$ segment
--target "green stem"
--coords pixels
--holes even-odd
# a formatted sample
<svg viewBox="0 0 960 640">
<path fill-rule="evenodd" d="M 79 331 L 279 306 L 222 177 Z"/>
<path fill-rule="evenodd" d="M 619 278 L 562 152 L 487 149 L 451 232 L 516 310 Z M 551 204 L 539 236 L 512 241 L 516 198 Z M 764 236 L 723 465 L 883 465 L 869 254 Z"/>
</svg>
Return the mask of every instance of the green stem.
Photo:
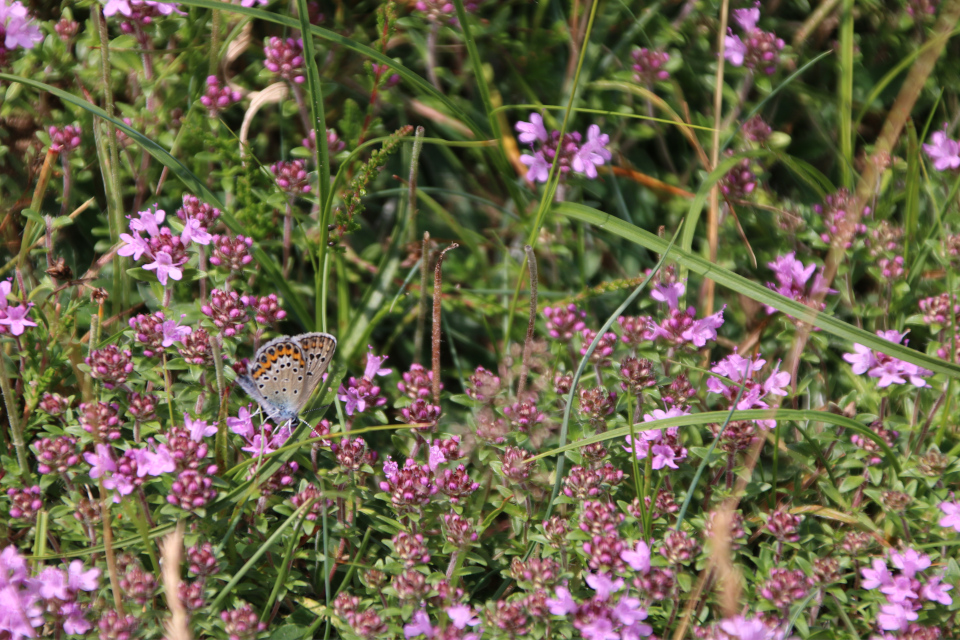
<svg viewBox="0 0 960 640">
<path fill-rule="evenodd" d="M 17 453 L 18 464 L 20 468 L 20 475 L 25 484 L 29 484 L 30 477 L 26 447 L 24 441 L 24 436 L 15 395 L 11 387 L 4 353 L 0 352 L 0 384 L 10 427 L 11 439 Z"/>
</svg>

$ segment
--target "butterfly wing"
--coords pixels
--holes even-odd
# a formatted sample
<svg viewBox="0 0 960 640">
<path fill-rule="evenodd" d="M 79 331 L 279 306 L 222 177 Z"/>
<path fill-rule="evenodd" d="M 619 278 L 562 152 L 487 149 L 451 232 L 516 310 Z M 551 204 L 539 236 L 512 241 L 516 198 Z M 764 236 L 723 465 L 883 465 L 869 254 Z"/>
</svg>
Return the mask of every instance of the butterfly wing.
<svg viewBox="0 0 960 640">
<path fill-rule="evenodd" d="M 330 363 L 337 346 L 337 340 L 331 335 L 324 333 L 316 332 L 303 334 L 293 338 L 300 346 L 306 365 L 306 373 L 302 391 L 304 405 L 323 380 L 323 375 Z"/>
<path fill-rule="evenodd" d="M 264 345 L 257 353 L 255 365 L 248 379 L 252 382 L 255 393 L 251 393 L 245 383 L 238 381 L 260 404 L 270 417 L 277 422 L 285 422 L 296 418 L 309 397 L 304 391 L 304 383 L 308 380 L 306 359 L 300 345 L 293 339 L 285 337 L 272 340 Z"/>
</svg>

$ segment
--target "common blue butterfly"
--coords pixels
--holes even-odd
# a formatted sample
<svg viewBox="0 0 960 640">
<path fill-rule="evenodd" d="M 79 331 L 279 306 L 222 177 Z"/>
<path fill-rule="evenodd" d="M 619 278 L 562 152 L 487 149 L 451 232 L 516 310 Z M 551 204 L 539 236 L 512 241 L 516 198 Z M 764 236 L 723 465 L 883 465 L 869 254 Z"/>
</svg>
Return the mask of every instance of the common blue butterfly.
<svg viewBox="0 0 960 640">
<path fill-rule="evenodd" d="M 275 338 L 261 346 L 250 365 L 249 375 L 239 376 L 237 382 L 260 406 L 270 419 L 279 425 L 296 419 L 320 383 L 336 349 L 337 340 L 329 334 L 316 332 Z"/>
</svg>

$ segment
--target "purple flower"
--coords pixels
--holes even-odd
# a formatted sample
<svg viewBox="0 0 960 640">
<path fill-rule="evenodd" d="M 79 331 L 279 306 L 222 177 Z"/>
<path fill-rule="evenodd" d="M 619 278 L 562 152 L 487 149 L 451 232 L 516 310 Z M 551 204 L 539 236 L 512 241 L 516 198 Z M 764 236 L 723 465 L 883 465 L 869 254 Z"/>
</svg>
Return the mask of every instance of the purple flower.
<svg viewBox="0 0 960 640">
<path fill-rule="evenodd" d="M 907 578 L 913 578 L 917 572 L 925 570 L 931 566 L 931 561 L 928 555 L 922 554 L 915 550 L 908 548 L 902 554 L 895 551 L 891 553 L 891 561 L 894 567 L 898 568 Z"/>
<path fill-rule="evenodd" d="M 762 620 L 755 618 L 747 619 L 742 616 L 736 616 L 736 617 L 724 620 L 720 624 L 720 628 L 726 633 L 738 640 L 772 640 L 778 637 L 776 632 L 765 625 Z"/>
<path fill-rule="evenodd" d="M 428 614 L 422 610 L 418 610 L 413 616 L 412 622 L 404 626 L 404 634 L 406 638 L 413 638 L 423 635 L 429 640 L 434 637 L 435 631 L 430 622 Z"/>
<path fill-rule="evenodd" d="M 159 225 L 162 224 L 165 218 L 165 211 L 154 208 L 154 211 L 148 210 L 138 212 L 138 218 L 130 218 L 129 227 L 132 231 L 145 232 L 151 237 L 159 236 L 160 230 Z"/>
<path fill-rule="evenodd" d="M 599 599 L 604 601 L 608 599 L 611 594 L 618 591 L 624 587 L 624 580 L 621 578 L 611 579 L 610 576 L 604 573 L 591 574 L 587 573 L 586 582 L 591 588 L 595 590 Z"/>
<path fill-rule="evenodd" d="M 543 122 L 542 115 L 535 113 L 531 113 L 530 118 L 530 122 L 525 122 L 521 121 L 516 123 L 515 128 L 521 134 L 517 137 L 521 143 L 533 145 L 537 141 L 542 143 L 547 141 L 548 135 Z"/>
<path fill-rule="evenodd" d="M 948 169 L 955 169 L 960 168 L 960 142 L 948 138 L 946 134 L 947 125 L 944 123 L 944 129 L 933 133 L 931 137 L 931 144 L 924 144 L 923 149 L 933 162 L 934 168 L 938 171 L 944 171 Z"/>
<path fill-rule="evenodd" d="M 600 617 L 580 627 L 581 636 L 585 640 L 620 640 L 620 634 L 614 631 L 612 622 L 609 619 Z"/>
<path fill-rule="evenodd" d="M 155 270 L 158 280 L 162 285 L 166 286 L 168 278 L 178 281 L 182 279 L 182 270 L 176 265 L 174 265 L 171 254 L 164 252 L 160 252 L 154 257 L 154 262 L 144 265 L 143 269 L 150 270 Z"/>
<path fill-rule="evenodd" d="M 247 407 L 241 407 L 238 411 L 238 418 L 227 417 L 226 422 L 230 431 L 243 437 L 249 439 L 253 437 L 255 433 L 255 428 L 253 424 L 252 415 Z"/>
<path fill-rule="evenodd" d="M 546 604 L 551 614 L 559 616 L 566 616 L 577 610 L 577 605 L 572 598 L 568 588 L 561 586 L 556 589 L 556 598 L 547 598 Z"/>
<path fill-rule="evenodd" d="M 475 626 L 480 623 L 480 618 L 474 615 L 473 609 L 469 605 L 463 604 L 460 604 L 450 607 L 445 610 L 450 619 L 451 623 L 455 627 L 462 630 L 468 626 Z"/>
<path fill-rule="evenodd" d="M 679 468 L 675 461 L 678 457 L 672 447 L 658 444 L 652 447 L 653 456 L 652 463 L 653 470 L 659 470 L 666 466 L 673 469 Z"/>
<path fill-rule="evenodd" d="M 199 219 L 193 218 L 186 221 L 180 237 L 184 245 L 189 244 L 191 241 L 201 245 L 209 245 L 212 241 L 212 237 Z"/>
<path fill-rule="evenodd" d="M 37 586 L 39 595 L 45 599 L 51 599 L 68 600 L 69 596 L 67 588 L 67 577 L 63 571 L 57 568 L 51 567 L 46 567 L 36 578 Z"/>
<path fill-rule="evenodd" d="M 636 543 L 634 550 L 626 550 L 622 552 L 620 556 L 622 560 L 628 564 L 633 570 L 645 573 L 650 570 L 650 559 L 651 553 L 649 547 L 644 541 L 641 540 Z"/>
<path fill-rule="evenodd" d="M 765 380 L 761 383 L 758 376 L 767 361 L 757 356 L 749 360 L 734 352 L 712 367 L 711 371 L 723 377 L 711 377 L 706 381 L 709 392 L 722 394 L 731 402 L 736 399 L 741 383 L 745 386 L 744 392 L 735 408 L 738 410 L 765 408 L 769 406 L 763 399 L 768 395 L 783 396 L 787 395 L 786 387 L 791 382 L 791 374 L 779 371 L 779 362 L 772 370 Z M 774 420 L 760 420 L 755 422 L 763 428 L 772 429 L 776 424 Z M 724 379 L 730 380 L 734 384 L 725 384 Z"/>
<path fill-rule="evenodd" d="M 92 624 L 85 618 L 85 608 L 76 602 L 67 602 L 62 605 L 59 611 L 60 615 L 65 617 L 63 624 L 63 628 L 66 633 L 70 635 L 84 635 L 92 628 Z"/>
<path fill-rule="evenodd" d="M 26 327 L 33 327 L 38 325 L 27 317 L 29 310 L 34 304 L 29 302 L 27 306 L 21 305 L 15 307 L 7 306 L 4 311 L 5 316 L 0 319 L 0 324 L 5 325 L 10 327 L 10 333 L 16 337 L 24 333 Z"/>
<path fill-rule="evenodd" d="M 192 330 L 190 326 L 182 326 L 173 320 L 165 320 L 162 325 L 162 341 L 161 343 L 163 347 L 168 347 L 172 346 L 174 342 L 182 342 L 185 337 L 191 334 Z M 181 315 L 182 319 L 186 315 Z"/>
<path fill-rule="evenodd" d="M 348 416 L 363 412 L 370 408 L 374 408 L 384 405 L 387 401 L 385 397 L 380 397 L 380 387 L 374 384 L 373 380 L 377 376 L 384 376 L 392 373 L 391 369 L 382 367 L 382 363 L 386 360 L 387 356 L 374 356 L 372 347 L 368 347 L 367 359 L 364 376 L 359 380 L 351 376 L 346 386 L 341 384 L 338 390 L 338 400 L 345 403 L 345 410 Z"/>
<path fill-rule="evenodd" d="M 960 532 L 960 502 L 944 502 L 939 505 L 940 510 L 946 515 L 938 521 L 941 527 L 953 527 L 955 531 Z"/>
<path fill-rule="evenodd" d="M 862 587 L 869 590 L 888 585 L 892 583 L 892 577 L 884 561 L 876 558 L 871 563 L 872 568 L 862 568 L 861 573 L 864 579 Z"/>
<path fill-rule="evenodd" d="M 703 347 L 708 340 L 715 340 L 717 336 L 716 330 L 723 325 L 723 313 L 725 306 L 715 314 L 695 321 L 696 310 L 691 306 L 684 311 L 679 309 L 679 299 L 685 290 L 685 286 L 682 282 L 667 285 L 658 284 L 651 293 L 651 297 L 656 300 L 667 303 L 669 310 L 668 316 L 658 325 L 652 325 L 652 335 L 651 339 L 662 338 L 678 346 L 689 343 L 697 347 Z"/>
<path fill-rule="evenodd" d="M 194 420 L 186 413 L 184 413 L 184 420 L 186 427 L 189 432 L 191 440 L 199 443 L 205 437 L 215 436 L 218 430 L 216 425 L 209 425 L 206 421 L 200 420 Z M 241 407 L 241 411 L 245 410 Z"/>
<path fill-rule="evenodd" d="M 952 597 L 945 592 L 952 590 L 953 586 L 948 584 L 941 584 L 942 576 L 936 576 L 929 579 L 922 589 L 921 594 L 926 600 L 937 602 L 944 605 L 951 605 L 953 602 Z"/>
<path fill-rule="evenodd" d="M 738 67 L 743 66 L 745 57 L 747 53 L 747 48 L 739 36 L 731 34 L 724 37 L 724 41 L 725 45 L 724 54 L 725 59 L 729 61 L 733 66 Z"/>
<path fill-rule="evenodd" d="M 73 560 L 70 564 L 68 570 L 68 588 L 75 591 L 95 591 L 99 586 L 100 569 L 94 568 L 84 571 L 82 560 Z"/>
<path fill-rule="evenodd" d="M 892 384 L 904 384 L 908 381 L 916 387 L 925 387 L 929 384 L 924 380 L 924 376 L 933 375 L 932 372 L 910 363 L 900 360 L 881 352 L 874 351 L 860 344 L 854 344 L 854 353 L 843 355 L 844 360 L 853 365 L 852 369 L 855 374 L 860 375 L 866 372 L 869 377 L 879 378 L 878 388 L 884 388 Z M 897 344 L 901 343 L 908 332 L 901 333 L 895 330 L 878 331 L 877 335 L 884 339 Z"/>
<path fill-rule="evenodd" d="M 912 583 L 911 579 L 904 575 L 898 575 L 891 582 L 881 587 L 880 591 L 885 594 L 890 602 L 897 603 L 902 603 L 908 600 L 916 599 L 918 595 L 912 588 Z"/>
<path fill-rule="evenodd" d="M 602 165 L 612 158 L 612 153 L 605 148 L 609 141 L 609 135 L 601 133 L 598 125 L 594 124 L 587 129 L 587 142 L 583 144 L 572 160 L 571 166 L 575 172 L 584 174 L 591 179 L 595 179 L 598 174 L 596 167 Z"/>
<path fill-rule="evenodd" d="M 117 254 L 121 256 L 130 256 L 135 261 L 139 261 L 141 257 L 144 253 L 149 253 L 150 248 L 148 242 L 140 236 L 139 231 L 132 234 L 122 233 L 119 237 L 124 244 L 118 249 Z"/>
<path fill-rule="evenodd" d="M 538 153 L 533 155 L 529 154 L 525 154 L 521 155 L 520 160 L 523 164 L 529 167 L 526 177 L 529 182 L 539 182 L 544 183 L 548 180 L 550 168 L 550 163 L 544 158 L 542 154 Z"/>
<path fill-rule="evenodd" d="M 827 288 L 822 274 L 818 274 L 808 289 L 807 282 L 816 270 L 816 263 L 811 263 L 808 267 L 795 258 L 795 253 L 791 252 L 783 256 L 778 256 L 776 260 L 767 264 L 775 273 L 777 284 L 767 282 L 767 287 L 786 297 L 802 303 L 809 306 L 811 301 L 817 296 L 826 293 L 836 293 L 835 290 Z M 766 310 L 769 315 L 777 312 L 775 308 L 767 306 Z M 825 303 L 820 303 L 820 309 L 825 308 Z"/>
<path fill-rule="evenodd" d="M 83 456 L 87 463 L 91 465 L 89 473 L 91 478 L 96 479 L 105 474 L 111 474 L 117 471 L 116 464 L 112 456 L 110 446 L 98 442 L 95 448 L 97 453 L 84 452 Z"/>
<path fill-rule="evenodd" d="M 877 617 L 877 621 L 881 629 L 888 630 L 898 630 L 902 631 L 906 630 L 909 622 L 918 619 L 918 614 L 914 611 L 901 604 L 886 604 L 881 607 L 880 612 Z"/>
<path fill-rule="evenodd" d="M 3 45 L 10 51 L 18 47 L 30 49 L 35 45 L 43 41 L 43 36 L 37 24 L 29 14 L 26 7 L 19 1 L 12 2 L 8 4 L 8 0 L 1 0 L 0 5 L 0 34 L 5 34 Z"/>
<path fill-rule="evenodd" d="M 150 448 L 146 448 L 134 451 L 137 462 L 137 477 L 142 478 L 148 475 L 156 477 L 176 470 L 176 463 L 171 451 L 164 443 L 157 446 L 155 451 L 151 451 Z"/>
</svg>

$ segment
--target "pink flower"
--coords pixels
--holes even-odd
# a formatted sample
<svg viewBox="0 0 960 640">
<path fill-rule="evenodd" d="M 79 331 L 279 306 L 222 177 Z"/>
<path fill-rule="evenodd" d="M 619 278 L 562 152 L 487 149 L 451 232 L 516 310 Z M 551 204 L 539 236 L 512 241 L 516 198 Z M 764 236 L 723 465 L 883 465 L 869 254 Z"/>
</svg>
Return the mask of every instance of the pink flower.
<svg viewBox="0 0 960 640">
<path fill-rule="evenodd" d="M 429 617 L 425 611 L 420 610 L 413 614 L 412 622 L 404 626 L 404 634 L 407 639 L 423 635 L 429 640 L 434 637 L 435 631 L 433 627 L 430 623 Z"/>
<path fill-rule="evenodd" d="M 879 590 L 885 594 L 890 602 L 900 603 L 917 598 L 918 594 L 912 589 L 912 583 L 911 579 L 903 575 L 895 577 L 892 582 L 882 586 Z"/>
<path fill-rule="evenodd" d="M 532 144 L 536 142 L 546 142 L 548 138 L 547 132 L 544 126 L 542 116 L 536 113 L 531 113 L 530 118 L 530 122 L 525 122 L 521 121 L 516 123 L 515 128 L 521 134 L 517 137 L 521 143 L 528 144 Z"/>
<path fill-rule="evenodd" d="M 620 558 L 630 566 L 633 570 L 645 573 L 649 571 L 650 567 L 650 559 L 651 553 L 649 547 L 644 541 L 640 540 L 636 544 L 634 549 L 621 552 Z"/>
<path fill-rule="evenodd" d="M 955 529 L 955 531 L 960 532 L 960 502 L 944 502 L 939 505 L 940 510 L 947 515 L 939 520 L 939 525 L 942 527 L 951 527 Z"/>
<path fill-rule="evenodd" d="M 218 430 L 216 425 L 209 425 L 205 420 L 194 420 L 190 418 L 189 414 L 184 413 L 184 422 L 192 440 L 199 443 L 205 437 L 215 436 Z M 242 407 L 240 411 L 245 411 Z"/>
<path fill-rule="evenodd" d="M 652 463 L 653 470 L 660 470 L 666 466 L 673 469 L 679 469 L 675 461 L 679 458 L 672 447 L 658 444 L 652 447 L 653 456 Z"/>
<path fill-rule="evenodd" d="M 165 211 L 156 208 L 152 211 L 148 210 L 138 212 L 139 218 L 130 218 L 129 228 L 133 231 L 141 231 L 146 233 L 151 237 L 157 236 L 160 232 L 159 225 L 162 224 L 165 218 Z"/>
<path fill-rule="evenodd" d="M 451 621 L 451 624 L 458 629 L 463 629 L 467 626 L 475 626 L 480 623 L 480 618 L 474 615 L 473 609 L 469 605 L 463 604 L 459 604 L 454 606 L 449 607 L 445 610 Z"/>
<path fill-rule="evenodd" d="M 38 592 L 41 597 L 47 599 L 69 600 L 67 588 L 67 577 L 62 570 L 52 567 L 47 567 L 36 578 L 38 585 Z"/>
<path fill-rule="evenodd" d="M 28 306 L 20 305 L 16 307 L 7 306 L 5 310 L 5 317 L 0 318 L 0 324 L 9 326 L 12 335 L 18 336 L 24 333 L 26 327 L 34 327 L 38 325 L 27 317 L 30 308 L 34 304 L 29 302 Z"/>
<path fill-rule="evenodd" d="M 199 219 L 193 218 L 187 220 L 184 225 L 184 229 L 181 234 L 181 240 L 185 245 L 191 242 L 191 241 L 201 245 L 209 245 L 212 241 L 212 236 L 208 232 Z"/>
<path fill-rule="evenodd" d="M 598 174 L 596 167 L 602 165 L 612 158 L 612 153 L 605 148 L 609 141 L 609 135 L 601 133 L 598 125 L 594 124 L 588 127 L 587 134 L 587 142 L 583 144 L 574 156 L 571 165 L 574 171 L 584 174 L 591 179 L 595 179 Z"/>
<path fill-rule="evenodd" d="M 168 278 L 178 281 L 182 279 L 182 271 L 178 265 L 174 265 L 171 255 L 165 252 L 160 252 L 154 257 L 154 262 L 144 265 L 143 269 L 150 270 L 155 270 L 160 284 L 166 286 Z"/>
<path fill-rule="evenodd" d="M 854 344 L 855 353 L 843 355 L 844 359 L 853 365 L 852 369 L 855 374 L 860 375 L 865 372 L 871 377 L 879 379 L 876 387 L 884 388 L 892 384 L 904 384 L 908 381 L 916 387 L 924 387 L 929 386 L 924 377 L 932 375 L 932 372 L 910 363 L 905 362 L 881 352 L 874 351 L 860 344 Z M 898 344 L 902 342 L 907 333 L 894 330 L 878 331 L 877 335 L 886 340 Z"/>
<path fill-rule="evenodd" d="M 917 572 L 925 570 L 931 566 L 931 561 L 928 555 L 922 554 L 915 550 L 908 548 L 902 554 L 895 551 L 891 553 L 891 561 L 894 566 L 902 571 L 905 576 L 909 578 L 913 578 Z"/>
<path fill-rule="evenodd" d="M 578 607 L 574 600 L 573 600 L 569 591 L 566 587 L 562 586 L 556 588 L 556 598 L 548 598 L 546 602 L 548 609 L 553 615 L 562 616 L 566 616 L 576 611 Z"/>
<path fill-rule="evenodd" d="M 755 29 L 760 18 L 759 1 L 754 8 L 748 9 L 737 9 L 733 11 L 734 19 L 744 31 L 749 33 Z"/>
<path fill-rule="evenodd" d="M 83 561 L 79 560 L 73 560 L 70 564 L 68 570 L 68 586 L 71 590 L 80 591 L 94 591 L 98 589 L 99 583 L 100 569 L 94 568 L 84 571 L 83 566 Z"/>
<path fill-rule="evenodd" d="M 868 568 L 862 568 L 861 573 L 864 579 L 862 584 L 863 588 L 870 590 L 893 583 L 892 582 L 892 577 L 884 561 L 876 558 L 871 562 L 872 569 Z"/>
<path fill-rule="evenodd" d="M 722 621 L 720 627 L 723 631 L 737 640 L 772 640 L 777 637 L 777 633 L 766 626 L 763 621 L 755 618 L 751 619 L 747 619 L 742 616 L 736 616 L 736 617 Z"/>
<path fill-rule="evenodd" d="M 944 605 L 951 605 L 953 602 L 952 597 L 945 592 L 952 590 L 953 586 L 948 584 L 941 584 L 942 576 L 936 576 L 929 579 L 922 589 L 921 594 L 926 600 L 937 602 Z"/>
<path fill-rule="evenodd" d="M 238 412 L 238 418 L 229 417 L 225 420 L 230 431 L 243 437 L 249 439 L 253 437 L 255 432 L 255 428 L 253 424 L 252 416 L 247 407 L 241 407 Z"/>
<path fill-rule="evenodd" d="M 955 169 L 960 168 L 960 142 L 948 138 L 946 134 L 946 123 L 943 130 L 934 132 L 931 137 L 931 144 L 924 144 L 923 149 L 933 162 L 934 168 L 938 171 L 944 171 L 948 169 Z"/>
<path fill-rule="evenodd" d="M 147 475 L 154 476 L 159 476 L 167 473 L 171 473 L 176 470 L 176 463 L 170 450 L 165 444 L 161 444 L 156 447 L 156 451 L 152 451 L 148 448 L 142 449 L 136 452 L 137 464 L 137 477 L 142 478 Z"/>
<path fill-rule="evenodd" d="M 620 640 L 620 633 L 613 631 L 613 625 L 609 619 L 600 617 L 580 627 L 580 631 L 581 635 L 584 640 Z"/>
<path fill-rule="evenodd" d="M 914 611 L 901 604 L 884 604 L 881 608 L 877 618 L 878 623 L 881 629 L 888 630 L 906 630 L 909 622 L 918 619 L 918 614 Z"/>
<path fill-rule="evenodd" d="M 539 152 L 533 155 L 529 154 L 521 155 L 520 160 L 523 164 L 529 167 L 526 177 L 529 182 L 539 182 L 544 183 L 548 180 L 550 168 L 550 164 Z"/>
<path fill-rule="evenodd" d="M 725 45 L 724 54 L 725 59 L 730 62 L 733 66 L 738 67 L 743 66 L 747 50 L 746 46 L 743 42 L 737 35 L 730 34 L 724 37 L 724 41 Z"/>
<path fill-rule="evenodd" d="M 8 0 L 0 0 L 0 34 L 5 32 L 4 45 L 6 49 L 11 50 L 20 47 L 27 49 L 31 49 L 37 44 L 43 41 L 43 36 L 39 28 L 22 3 L 17 1 L 8 4 Z"/>
<path fill-rule="evenodd" d="M 110 446 L 98 442 L 95 448 L 96 453 L 84 452 L 83 456 L 87 463 L 91 465 L 89 476 L 95 480 L 105 474 L 111 474 L 117 471 L 117 466 L 112 456 Z"/>
<path fill-rule="evenodd" d="M 618 591 L 624 587 L 624 581 L 621 577 L 613 580 L 606 574 L 602 573 L 597 574 L 587 574 L 586 579 L 586 583 L 597 592 L 597 597 L 601 600 L 607 600 L 611 594 Z"/>
<path fill-rule="evenodd" d="M 116 253 L 121 256 L 130 256 L 134 261 L 138 261 L 144 253 L 149 253 L 149 245 L 147 241 L 140 236 L 139 231 L 132 234 L 122 233 L 119 237 L 123 244 Z"/>
<path fill-rule="evenodd" d="M 163 347 L 168 347 L 172 346 L 174 342 L 182 342 L 184 338 L 192 333 L 191 327 L 187 326 L 180 326 L 175 320 L 165 320 L 162 325 L 162 341 L 161 343 Z M 186 317 L 182 314 L 181 318 Z"/>
</svg>

